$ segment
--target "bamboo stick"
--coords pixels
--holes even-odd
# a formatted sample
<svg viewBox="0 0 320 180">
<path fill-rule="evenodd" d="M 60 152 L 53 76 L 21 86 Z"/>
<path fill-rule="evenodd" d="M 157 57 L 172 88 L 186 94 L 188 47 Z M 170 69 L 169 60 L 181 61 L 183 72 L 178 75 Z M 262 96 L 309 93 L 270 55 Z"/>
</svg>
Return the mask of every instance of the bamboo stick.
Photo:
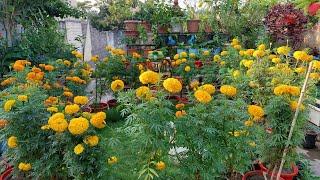
<svg viewBox="0 0 320 180">
<path fill-rule="evenodd" d="M 280 180 L 280 176 L 285 162 L 285 158 L 287 154 L 289 148 L 289 144 L 293 134 L 294 129 L 298 116 L 298 115 L 300 111 L 300 107 L 302 103 L 304 95 L 305 95 L 305 90 L 306 92 L 307 85 L 312 68 L 312 62 L 310 62 L 309 65 L 305 80 L 302 88 L 298 102 L 298 105 L 294 115 L 293 121 L 292 121 L 290 130 L 287 142 L 285 148 L 283 152 L 283 156 L 282 157 L 281 162 L 277 176 L 277 180 Z"/>
</svg>

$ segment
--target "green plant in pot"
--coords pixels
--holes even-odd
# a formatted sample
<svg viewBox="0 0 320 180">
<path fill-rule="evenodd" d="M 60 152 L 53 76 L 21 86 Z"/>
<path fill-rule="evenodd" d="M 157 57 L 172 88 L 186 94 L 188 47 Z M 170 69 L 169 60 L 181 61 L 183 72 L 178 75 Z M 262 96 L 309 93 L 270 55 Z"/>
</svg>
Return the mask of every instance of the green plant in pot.
<svg viewBox="0 0 320 180">
<path fill-rule="evenodd" d="M 178 33 L 183 33 L 183 27 L 185 20 L 186 22 L 185 12 L 178 6 L 174 6 L 172 10 L 173 12 L 172 11 L 171 24 L 171 32 Z"/>
<path fill-rule="evenodd" d="M 197 7 L 196 5 L 193 6 L 187 5 L 187 13 L 188 17 L 187 24 L 187 29 L 189 33 L 197 33 L 199 31 L 200 23 L 201 22 L 198 16 Z M 188 4 L 190 3 L 185 3 Z"/>
<path fill-rule="evenodd" d="M 153 14 L 152 15 L 151 19 L 152 23 L 157 25 L 158 27 L 158 32 L 161 33 L 167 33 L 168 31 L 169 26 L 167 25 L 170 23 L 172 15 L 172 7 L 169 5 L 163 0 L 159 0 L 153 5 L 155 6 L 155 10 Z"/>
</svg>

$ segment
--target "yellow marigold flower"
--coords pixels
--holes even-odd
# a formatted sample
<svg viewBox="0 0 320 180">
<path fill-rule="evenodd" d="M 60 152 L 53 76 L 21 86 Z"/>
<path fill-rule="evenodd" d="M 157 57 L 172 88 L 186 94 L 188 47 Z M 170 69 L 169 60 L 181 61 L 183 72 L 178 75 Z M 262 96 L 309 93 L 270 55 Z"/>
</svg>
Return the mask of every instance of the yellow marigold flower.
<svg viewBox="0 0 320 180">
<path fill-rule="evenodd" d="M 75 104 L 84 105 L 88 103 L 89 101 L 88 97 L 84 96 L 77 96 L 75 97 L 74 98 L 74 102 Z"/>
<path fill-rule="evenodd" d="M 248 143 L 251 147 L 255 147 L 256 145 L 257 144 L 253 141 L 252 141 Z"/>
<path fill-rule="evenodd" d="M 250 120 L 248 120 L 244 122 L 245 126 L 249 127 L 253 126 L 254 122 Z"/>
<path fill-rule="evenodd" d="M 41 126 L 41 130 L 49 130 L 50 129 L 50 125 L 46 124 L 48 125 L 45 125 Z"/>
<path fill-rule="evenodd" d="M 244 56 L 245 55 L 245 51 L 244 50 L 240 50 L 239 53 L 240 56 Z"/>
<path fill-rule="evenodd" d="M 236 71 L 233 71 L 232 75 L 235 79 L 240 77 L 241 73 L 239 70 L 234 70 Z"/>
<path fill-rule="evenodd" d="M 187 66 L 183 69 L 187 72 L 189 72 L 191 69 L 191 67 L 189 66 Z"/>
<path fill-rule="evenodd" d="M 44 68 L 45 68 L 46 64 L 39 64 L 39 67 Z"/>
<path fill-rule="evenodd" d="M 272 60 L 273 58 L 277 58 L 277 55 L 274 54 L 270 54 L 268 57 L 269 60 Z"/>
<path fill-rule="evenodd" d="M 156 169 L 160 171 L 164 170 L 166 167 L 165 163 L 162 161 L 160 161 L 156 163 Z"/>
<path fill-rule="evenodd" d="M 84 141 L 85 143 L 86 144 L 87 144 L 92 147 L 97 145 L 99 142 L 99 137 L 95 135 L 91 136 L 87 136 Z"/>
<path fill-rule="evenodd" d="M 16 80 L 17 79 L 13 77 L 9 77 L 11 78 L 6 79 L 3 81 L 2 81 L 0 85 L 2 86 L 6 86 L 11 84 L 15 82 Z"/>
<path fill-rule="evenodd" d="M 9 100 L 5 102 L 4 107 L 4 111 L 7 112 L 11 111 L 12 107 L 15 105 L 16 101 L 14 100 Z"/>
<path fill-rule="evenodd" d="M 200 83 L 198 80 L 193 80 L 190 84 L 190 88 L 193 89 L 199 88 L 198 87 Z"/>
<path fill-rule="evenodd" d="M 74 152 L 76 155 L 80 155 L 84 150 L 84 148 L 82 144 L 78 144 L 78 145 L 74 147 Z"/>
<path fill-rule="evenodd" d="M 187 58 L 188 56 L 189 55 L 185 52 L 181 52 L 180 55 L 181 58 Z"/>
<path fill-rule="evenodd" d="M 77 113 L 80 109 L 79 105 L 75 104 L 71 105 L 69 105 L 65 106 L 65 113 L 68 114 L 73 114 Z"/>
<path fill-rule="evenodd" d="M 145 86 L 142 86 L 136 89 L 136 97 L 140 99 L 146 99 L 150 97 L 151 96 L 151 92 L 149 88 Z"/>
<path fill-rule="evenodd" d="M 195 59 L 196 58 L 196 54 L 192 53 L 191 54 L 190 52 L 189 57 Z"/>
<path fill-rule="evenodd" d="M 221 59 L 222 58 L 218 55 L 214 55 L 213 60 L 215 62 L 219 62 Z"/>
<path fill-rule="evenodd" d="M 255 105 L 249 105 L 248 108 L 248 112 L 252 117 L 256 118 L 261 119 L 264 115 L 265 114 L 263 108 L 259 106 Z"/>
<path fill-rule="evenodd" d="M 320 61 L 318 61 L 314 60 L 312 65 L 314 70 L 320 70 Z"/>
<path fill-rule="evenodd" d="M 287 46 L 282 46 L 278 48 L 277 47 L 277 52 L 278 54 L 287 56 L 291 50 L 291 48 Z"/>
<path fill-rule="evenodd" d="M 278 85 L 278 86 L 274 88 L 274 94 L 278 96 L 281 95 L 290 94 L 288 95 L 297 96 L 300 94 L 300 88 L 295 86 L 283 85 Z"/>
<path fill-rule="evenodd" d="M 234 45 L 233 48 L 237 50 L 240 50 L 242 48 L 241 45 Z"/>
<path fill-rule="evenodd" d="M 173 78 L 170 78 L 166 79 L 163 83 L 163 87 L 168 91 L 171 93 L 177 93 L 181 91 L 182 90 L 182 86 L 181 82 L 177 79 Z"/>
<path fill-rule="evenodd" d="M 298 67 L 297 69 L 296 67 L 294 71 L 298 73 L 302 73 L 306 72 L 306 68 L 304 67 Z"/>
<path fill-rule="evenodd" d="M 310 73 L 310 78 L 315 80 L 319 80 L 320 78 L 320 74 L 318 73 Z"/>
<path fill-rule="evenodd" d="M 48 123 L 49 127 L 56 132 L 60 133 L 65 131 L 66 130 L 68 126 L 68 122 L 66 121 L 63 113 L 56 113 L 54 114 L 49 118 Z"/>
<path fill-rule="evenodd" d="M 113 81 L 111 84 L 111 89 L 115 92 L 123 90 L 124 86 L 124 82 L 123 81 L 118 79 L 118 80 Z"/>
<path fill-rule="evenodd" d="M 299 61 L 299 60 L 302 61 L 308 61 L 309 59 L 309 55 L 304 51 L 295 51 L 293 55 L 294 58 Z"/>
<path fill-rule="evenodd" d="M 63 94 L 64 96 L 69 97 L 73 97 L 73 93 L 68 91 L 65 91 Z"/>
<path fill-rule="evenodd" d="M 95 127 L 100 129 L 105 127 L 105 123 L 106 115 L 104 112 L 99 112 L 93 115 L 92 116 L 90 120 L 90 123 Z"/>
<path fill-rule="evenodd" d="M 110 165 L 114 164 L 118 162 L 118 158 L 115 156 L 111 156 L 113 157 L 108 158 L 108 164 Z"/>
<path fill-rule="evenodd" d="M 179 59 L 179 54 L 174 55 L 174 58 L 172 59 L 177 60 Z"/>
<path fill-rule="evenodd" d="M 253 60 L 245 60 L 244 62 L 243 60 L 243 65 L 247 68 L 251 68 L 253 66 L 254 62 Z"/>
<path fill-rule="evenodd" d="M 291 101 L 290 103 L 290 107 L 292 111 L 296 111 L 298 107 L 298 102 L 296 101 Z M 302 111 L 306 108 L 305 107 L 302 103 L 300 106 L 300 110 Z"/>
<path fill-rule="evenodd" d="M 219 54 L 222 56 L 226 56 L 230 53 L 227 51 L 223 51 Z"/>
<path fill-rule="evenodd" d="M 19 101 L 24 102 L 28 101 L 28 96 L 24 95 L 19 95 L 18 98 Z"/>
<path fill-rule="evenodd" d="M 272 61 L 273 63 L 277 64 L 281 62 L 281 59 L 279 58 L 273 58 Z"/>
<path fill-rule="evenodd" d="M 53 71 L 54 70 L 54 66 L 50 65 L 45 65 L 44 68 L 46 71 Z"/>
<path fill-rule="evenodd" d="M 232 39 L 231 44 L 232 46 L 236 45 L 240 43 L 238 39 L 237 38 L 233 38 L 235 39 Z"/>
<path fill-rule="evenodd" d="M 221 61 L 220 64 L 222 66 L 226 65 L 225 64 L 225 61 Z"/>
<path fill-rule="evenodd" d="M 178 105 L 177 103 L 175 107 L 177 108 L 175 109 L 183 109 L 185 105 L 186 104 L 180 103 Z"/>
<path fill-rule="evenodd" d="M 80 135 L 87 131 L 87 130 L 89 127 L 89 122 L 86 118 L 80 117 L 78 118 L 74 118 L 70 120 L 68 128 L 69 132 L 74 135 Z"/>
<path fill-rule="evenodd" d="M 205 84 L 201 86 L 198 88 L 205 91 L 211 95 L 215 93 L 215 86 L 214 86 L 211 84 Z"/>
<path fill-rule="evenodd" d="M 71 66 L 71 62 L 67 60 L 64 60 L 63 63 L 65 66 L 70 67 Z"/>
<path fill-rule="evenodd" d="M 241 132 L 239 131 L 235 131 L 233 132 L 229 132 L 229 134 L 235 137 L 239 137 L 241 134 Z"/>
<path fill-rule="evenodd" d="M 12 136 L 8 138 L 7 143 L 8 147 L 11 148 L 16 148 L 18 145 L 17 141 L 17 137 L 13 136 Z"/>
<path fill-rule="evenodd" d="M 248 56 L 252 56 L 255 50 L 253 49 L 247 49 L 244 54 L 244 55 Z"/>
<path fill-rule="evenodd" d="M 209 103 L 212 99 L 211 95 L 206 91 L 202 90 L 197 90 L 194 95 L 196 97 L 197 101 L 199 101 L 201 103 Z"/>
<path fill-rule="evenodd" d="M 142 73 L 139 77 L 140 82 L 143 84 L 155 84 L 159 82 L 160 80 L 160 75 L 157 73 L 149 70 L 147 71 Z"/>
<path fill-rule="evenodd" d="M 47 108 L 47 111 L 53 113 L 54 113 L 58 112 L 58 108 L 56 107 L 51 107 Z"/>
<path fill-rule="evenodd" d="M 223 85 L 222 87 L 221 85 L 220 91 L 221 93 L 227 96 L 231 97 L 236 96 L 237 92 L 237 89 L 235 87 L 228 85 Z"/>
<path fill-rule="evenodd" d="M 26 64 L 24 60 L 18 60 L 14 63 L 13 68 L 15 71 L 23 71 L 25 67 L 25 63 Z"/>
<path fill-rule="evenodd" d="M 205 56 L 209 56 L 210 55 L 210 51 L 206 50 L 205 51 L 204 50 L 202 54 Z"/>
<path fill-rule="evenodd" d="M 265 51 L 261 50 L 256 50 L 255 52 L 254 50 L 253 56 L 257 58 L 260 58 L 264 56 L 265 55 Z"/>
<path fill-rule="evenodd" d="M 175 116 L 178 118 L 180 118 L 186 115 L 186 112 L 183 110 L 179 111 L 176 111 Z"/>
<path fill-rule="evenodd" d="M 26 171 L 32 170 L 31 169 L 32 167 L 30 163 L 26 163 L 20 162 L 18 166 L 19 170 L 27 172 Z"/>
<path fill-rule="evenodd" d="M 266 49 L 266 45 L 265 44 L 261 44 L 258 46 L 258 50 L 264 51 Z"/>
<path fill-rule="evenodd" d="M 92 56 L 90 60 L 96 63 L 99 59 L 99 56 L 97 55 L 93 56 Z"/>
</svg>

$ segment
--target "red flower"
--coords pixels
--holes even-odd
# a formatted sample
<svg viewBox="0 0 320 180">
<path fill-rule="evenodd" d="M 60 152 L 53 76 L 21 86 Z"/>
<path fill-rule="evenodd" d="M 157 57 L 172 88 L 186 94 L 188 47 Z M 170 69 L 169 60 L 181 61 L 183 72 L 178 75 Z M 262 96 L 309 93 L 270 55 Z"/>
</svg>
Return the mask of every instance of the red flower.
<svg viewBox="0 0 320 180">
<path fill-rule="evenodd" d="M 196 67 L 196 68 L 200 68 L 204 65 L 203 64 L 200 60 L 196 60 L 198 61 L 194 61 L 196 62 L 194 63 Z"/>
<path fill-rule="evenodd" d="M 313 2 L 315 3 L 311 3 L 308 8 L 308 11 L 309 15 L 314 16 L 315 16 L 320 8 L 320 2 Z"/>
</svg>

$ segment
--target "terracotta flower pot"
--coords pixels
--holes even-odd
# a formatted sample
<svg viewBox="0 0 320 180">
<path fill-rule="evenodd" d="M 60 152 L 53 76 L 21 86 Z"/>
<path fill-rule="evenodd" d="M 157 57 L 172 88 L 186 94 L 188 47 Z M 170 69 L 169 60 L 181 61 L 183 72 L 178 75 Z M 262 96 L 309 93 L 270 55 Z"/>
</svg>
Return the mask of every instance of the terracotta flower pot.
<svg viewBox="0 0 320 180">
<path fill-rule="evenodd" d="M 207 33 L 212 33 L 213 30 L 212 29 L 210 25 L 206 24 L 205 23 L 204 31 Z"/>
<path fill-rule="evenodd" d="M 245 173 L 243 177 L 242 176 L 242 180 L 253 180 L 261 178 L 259 179 L 264 180 L 263 171 L 259 170 L 255 170 L 257 171 L 252 171 Z M 284 180 L 284 179 L 280 177 L 280 180 Z M 268 176 L 267 174 L 268 179 L 270 179 Z"/>
<path fill-rule="evenodd" d="M 167 33 L 168 33 L 168 26 L 166 25 L 158 25 L 158 33 L 162 34 Z"/>
<path fill-rule="evenodd" d="M 127 20 L 125 21 L 124 22 L 125 30 L 128 31 L 137 31 L 137 26 L 140 22 L 141 21 L 133 20 Z"/>
<path fill-rule="evenodd" d="M 8 167 L 0 176 L 0 180 L 4 180 L 9 179 L 10 175 L 12 174 L 13 168 L 14 167 Z"/>
<path fill-rule="evenodd" d="M 124 31 L 125 36 L 128 37 L 134 38 L 138 36 L 138 32 L 136 31 Z"/>
<path fill-rule="evenodd" d="M 147 32 L 151 32 L 151 26 L 150 22 L 146 21 L 142 21 L 141 24 Z"/>
<path fill-rule="evenodd" d="M 285 180 L 293 180 L 294 177 L 297 176 L 298 172 L 299 171 L 297 166 L 293 164 L 291 166 L 292 168 L 292 172 L 290 173 L 281 173 L 280 177 L 284 179 Z M 260 167 L 263 172 L 267 172 L 270 176 L 272 174 L 272 170 L 270 170 L 261 163 L 259 163 L 259 165 Z M 276 173 L 277 175 L 277 172 Z"/>
<path fill-rule="evenodd" d="M 188 20 L 187 23 L 187 28 L 189 33 L 197 33 L 199 30 L 200 20 Z"/>
</svg>

